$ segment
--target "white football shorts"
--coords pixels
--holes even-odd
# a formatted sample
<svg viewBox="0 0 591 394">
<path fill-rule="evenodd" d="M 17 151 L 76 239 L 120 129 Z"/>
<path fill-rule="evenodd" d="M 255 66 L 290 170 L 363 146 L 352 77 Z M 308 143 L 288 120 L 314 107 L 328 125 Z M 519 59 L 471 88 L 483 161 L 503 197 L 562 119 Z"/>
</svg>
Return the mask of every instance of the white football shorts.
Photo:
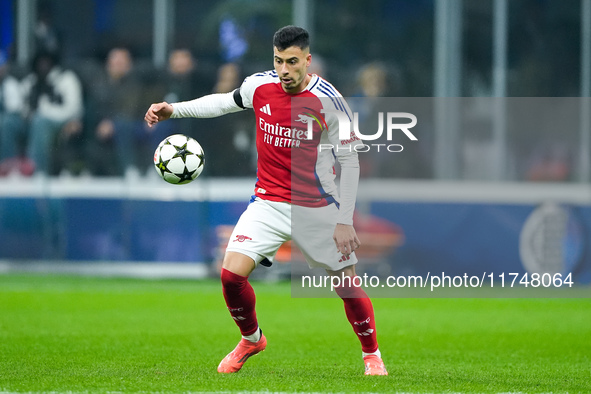
<svg viewBox="0 0 591 394">
<path fill-rule="evenodd" d="M 296 206 L 289 203 L 264 200 L 257 197 L 254 201 L 250 203 L 239 219 L 228 242 L 227 251 L 238 252 L 250 257 L 254 260 L 257 266 L 263 259 L 273 260 L 279 248 L 283 243 L 292 239 L 304 256 L 310 268 L 320 268 L 335 271 L 357 263 L 357 259 L 354 252 L 347 259 L 338 250 L 333 239 L 333 235 L 336 224 L 338 209 L 335 204 L 317 208 Z"/>
</svg>

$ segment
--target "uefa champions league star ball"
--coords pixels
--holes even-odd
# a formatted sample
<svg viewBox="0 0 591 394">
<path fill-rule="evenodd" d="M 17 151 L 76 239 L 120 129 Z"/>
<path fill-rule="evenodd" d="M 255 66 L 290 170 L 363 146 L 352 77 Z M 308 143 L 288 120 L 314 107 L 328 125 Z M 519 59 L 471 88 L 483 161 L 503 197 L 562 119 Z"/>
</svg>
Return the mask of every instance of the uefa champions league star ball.
<svg viewBox="0 0 591 394">
<path fill-rule="evenodd" d="M 204 153 L 200 144 L 195 139 L 179 134 L 166 137 L 157 147 L 154 154 L 154 162 L 155 168 L 159 175 L 166 181 L 172 184 L 186 184 L 191 182 L 201 174 L 204 164 Z"/>
</svg>

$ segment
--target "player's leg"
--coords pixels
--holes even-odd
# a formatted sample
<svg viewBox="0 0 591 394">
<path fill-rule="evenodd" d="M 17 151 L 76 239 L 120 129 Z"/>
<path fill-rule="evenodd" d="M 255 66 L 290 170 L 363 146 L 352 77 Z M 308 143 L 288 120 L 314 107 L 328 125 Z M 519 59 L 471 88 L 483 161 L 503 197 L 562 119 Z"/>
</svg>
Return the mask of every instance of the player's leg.
<svg viewBox="0 0 591 394">
<path fill-rule="evenodd" d="M 245 212 L 241 216 L 231 235 L 222 265 L 221 277 L 224 297 L 230 314 L 239 328 L 242 335 L 242 339 L 235 349 L 223 359 L 218 368 L 218 372 L 229 373 L 238 371 L 249 357 L 256 354 L 265 349 L 266 345 L 266 339 L 259 327 L 255 307 L 256 301 L 255 292 L 248 280 L 249 275 L 263 259 L 272 259 L 280 245 L 290 236 L 289 217 L 289 204 L 277 203 L 270 203 L 259 199 L 250 204 Z"/>
<path fill-rule="evenodd" d="M 256 299 L 254 290 L 249 282 L 248 277 L 255 267 L 255 261 L 242 253 L 227 251 L 222 266 L 221 278 L 224 298 L 229 312 L 240 330 L 242 338 L 236 348 L 221 361 L 218 367 L 218 373 L 232 373 L 240 370 L 248 358 L 264 350 L 266 346 L 266 339 L 259 328 L 255 309 Z"/>
<path fill-rule="evenodd" d="M 296 206 L 292 207 L 292 231 L 293 239 L 304 255 L 310 268 L 324 268 L 329 275 L 344 276 L 353 278 L 356 274 L 355 267 L 357 260 L 356 254 L 353 253 L 345 258 L 334 245 L 333 237 L 339 208 L 332 204 L 325 207 L 317 208 L 312 208 Z M 362 345 L 362 353 L 366 369 L 366 375 L 387 375 L 379 350 L 376 336 L 373 305 L 365 292 L 361 287 L 350 286 L 346 284 L 336 289 L 337 293 L 343 299 L 346 315 Z"/>
<path fill-rule="evenodd" d="M 229 311 L 238 326 L 243 337 L 247 337 L 255 334 L 258 329 L 258 325 L 255 308 L 256 301 L 255 292 L 248 280 L 248 277 L 255 267 L 255 263 L 252 258 L 238 252 L 226 252 L 222 266 L 221 279 L 224 298 Z"/>
<path fill-rule="evenodd" d="M 335 290 L 344 303 L 345 312 L 348 320 L 361 343 L 366 375 L 387 375 L 388 373 L 384 365 L 378 345 L 373 306 L 370 299 L 364 290 L 360 287 L 354 286 L 352 281 L 343 280 L 340 286 L 336 287 Z M 342 279 L 347 277 L 350 278 L 355 278 L 355 264 L 336 271 L 327 270 L 327 273 Z"/>
</svg>

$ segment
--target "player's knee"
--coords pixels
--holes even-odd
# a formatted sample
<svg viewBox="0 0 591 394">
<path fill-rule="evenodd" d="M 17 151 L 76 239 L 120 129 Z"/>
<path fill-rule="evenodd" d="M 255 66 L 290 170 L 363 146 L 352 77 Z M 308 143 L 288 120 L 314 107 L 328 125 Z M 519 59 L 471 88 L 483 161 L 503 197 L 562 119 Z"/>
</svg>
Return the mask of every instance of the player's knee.
<svg viewBox="0 0 591 394">
<path fill-rule="evenodd" d="M 237 275 L 248 277 L 255 267 L 255 263 L 253 259 L 241 253 L 235 252 L 226 252 L 222 264 L 222 268 L 233 273 Z"/>
<path fill-rule="evenodd" d="M 240 293 L 244 287 L 246 283 L 248 278 L 244 276 L 239 275 L 225 269 L 222 269 L 221 276 L 222 287 L 223 287 L 225 293 L 233 294 L 236 293 Z"/>
</svg>

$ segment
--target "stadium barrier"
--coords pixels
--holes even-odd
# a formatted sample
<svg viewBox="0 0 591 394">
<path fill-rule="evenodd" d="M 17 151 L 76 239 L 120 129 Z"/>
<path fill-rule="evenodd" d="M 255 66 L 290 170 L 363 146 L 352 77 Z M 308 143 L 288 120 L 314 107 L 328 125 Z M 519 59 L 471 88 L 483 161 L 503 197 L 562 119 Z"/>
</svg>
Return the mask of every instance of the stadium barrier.
<svg viewBox="0 0 591 394">
<path fill-rule="evenodd" d="M 372 247 L 361 254 L 360 258 L 379 259 L 381 266 L 397 273 L 412 273 L 442 270 L 451 274 L 500 271 L 511 272 L 541 271 L 572 272 L 578 282 L 591 283 L 590 229 L 591 225 L 591 186 L 578 184 L 541 184 L 365 180 L 360 183 L 357 206 L 361 240 Z M 252 192 L 252 179 L 216 179 L 203 177 L 189 185 L 175 186 L 166 184 L 159 179 L 33 178 L 7 178 L 0 179 L 0 260 L 14 268 L 33 263 L 46 268 L 48 262 L 76 263 L 87 266 L 109 263 L 119 266 L 124 263 L 146 264 L 155 263 L 209 265 L 219 259 L 221 237 L 225 236 L 245 208 Z M 400 229 L 396 238 L 381 238 L 370 230 L 376 221 L 363 229 L 363 218 L 372 218 L 390 225 L 389 229 Z"/>
</svg>

